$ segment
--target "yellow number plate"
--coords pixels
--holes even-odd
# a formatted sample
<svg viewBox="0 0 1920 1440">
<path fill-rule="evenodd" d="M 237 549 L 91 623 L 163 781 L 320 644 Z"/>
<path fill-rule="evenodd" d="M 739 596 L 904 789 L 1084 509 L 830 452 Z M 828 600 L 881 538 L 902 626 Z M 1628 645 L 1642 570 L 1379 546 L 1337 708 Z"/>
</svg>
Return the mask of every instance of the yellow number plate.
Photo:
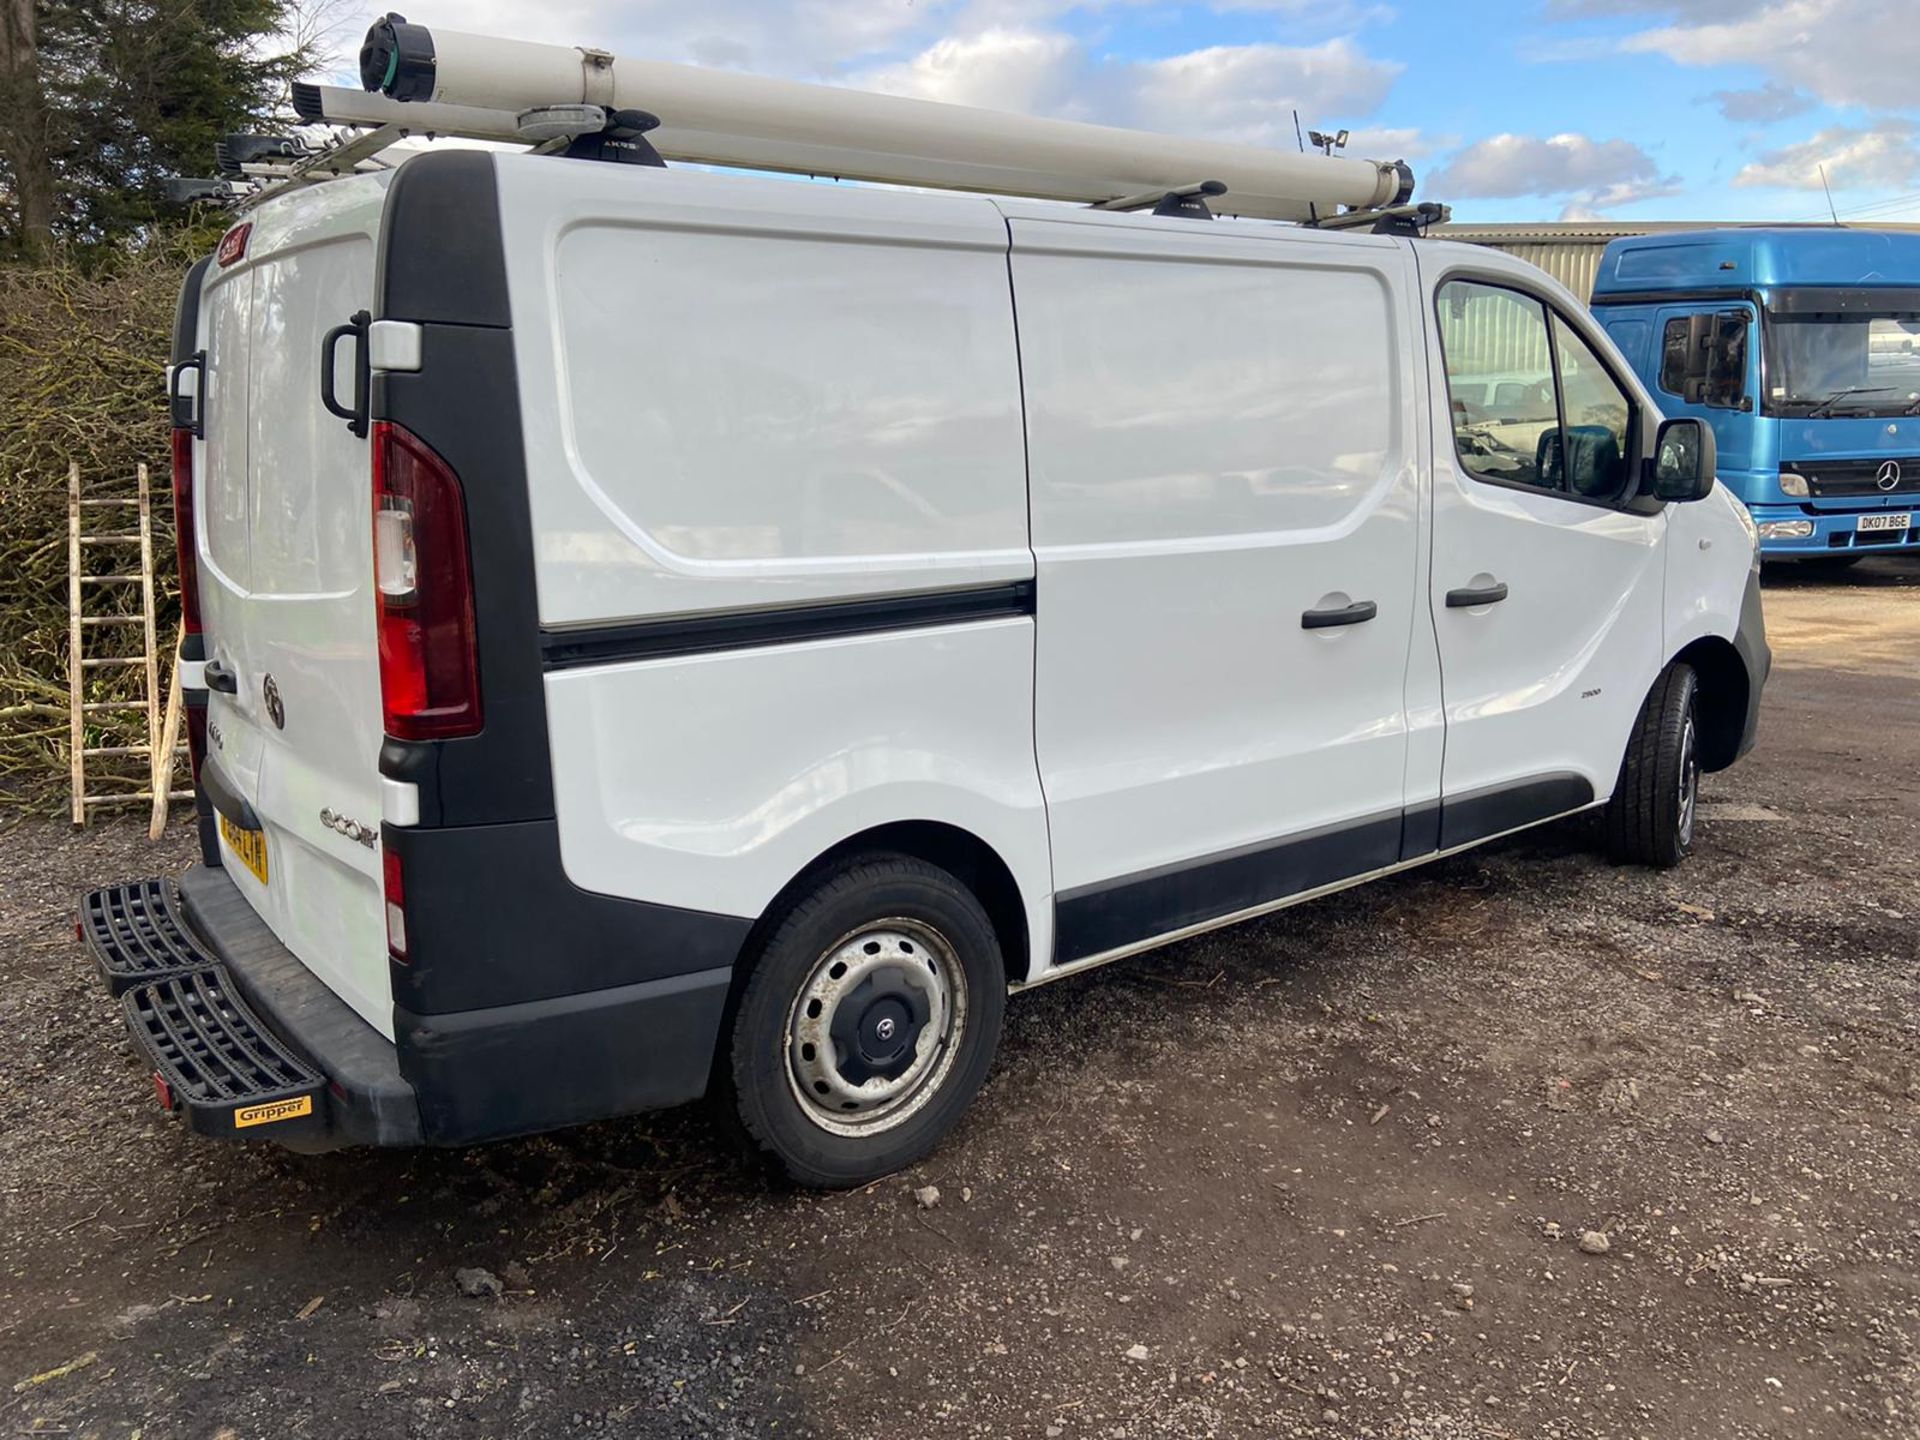
<svg viewBox="0 0 1920 1440">
<path fill-rule="evenodd" d="M 223 838 L 236 856 L 264 886 L 268 881 L 268 861 L 266 841 L 263 832 L 241 828 L 222 814 L 219 824 Z"/>
</svg>

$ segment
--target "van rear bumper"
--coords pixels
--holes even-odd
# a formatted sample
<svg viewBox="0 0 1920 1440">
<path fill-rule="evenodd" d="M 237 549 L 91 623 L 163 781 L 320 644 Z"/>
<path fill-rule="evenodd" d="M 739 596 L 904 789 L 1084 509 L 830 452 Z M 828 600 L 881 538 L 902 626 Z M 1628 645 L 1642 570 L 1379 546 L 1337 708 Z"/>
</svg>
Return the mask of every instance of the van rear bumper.
<svg viewBox="0 0 1920 1440">
<path fill-rule="evenodd" d="M 358 1146 L 460 1145 L 669 1106 L 698 1098 L 707 1087 L 733 973 L 729 967 L 550 999 L 445 1014 L 415 1015 L 396 1007 L 393 1043 L 354 1012 L 280 942 L 222 869 L 195 866 L 178 880 L 177 900 L 159 880 L 92 894 L 81 905 L 82 934 L 110 989 L 123 1000 L 131 1031 L 160 1078 L 163 1099 L 201 1133 L 226 1138 L 265 1138 L 305 1151 Z M 230 993 L 244 1007 L 225 1028 L 195 1024 L 180 1013 L 179 982 L 208 994 Z M 281 1087 L 256 1094 L 233 1082 L 275 1045 L 289 1053 L 292 1069 L 260 1083 Z M 286 1120 L 250 1118 L 281 1104 L 291 1111 Z M 154 1023 L 160 1011 L 175 1016 L 171 1027 Z M 194 1081 L 209 1074 L 212 1090 Z"/>
</svg>

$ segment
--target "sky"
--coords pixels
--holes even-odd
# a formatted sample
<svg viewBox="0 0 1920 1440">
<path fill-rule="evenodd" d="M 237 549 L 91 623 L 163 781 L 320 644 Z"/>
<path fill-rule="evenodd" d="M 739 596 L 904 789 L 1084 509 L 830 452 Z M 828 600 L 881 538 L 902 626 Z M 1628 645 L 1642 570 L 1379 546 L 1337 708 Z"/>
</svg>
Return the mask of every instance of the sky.
<svg viewBox="0 0 1920 1440">
<path fill-rule="evenodd" d="M 413 22 L 1025 112 L 1294 148 L 1296 108 L 1304 128 L 1352 131 L 1347 154 L 1410 161 L 1419 179 L 1416 198 L 1450 203 L 1456 221 L 1823 219 L 1829 214 L 1821 167 L 1841 219 L 1920 221 L 1920 0 L 1222 0 L 1182 5 L 1135 0 L 438 0 L 406 9 Z M 362 22 L 347 17 L 340 30 L 342 51 L 356 50 Z"/>
</svg>

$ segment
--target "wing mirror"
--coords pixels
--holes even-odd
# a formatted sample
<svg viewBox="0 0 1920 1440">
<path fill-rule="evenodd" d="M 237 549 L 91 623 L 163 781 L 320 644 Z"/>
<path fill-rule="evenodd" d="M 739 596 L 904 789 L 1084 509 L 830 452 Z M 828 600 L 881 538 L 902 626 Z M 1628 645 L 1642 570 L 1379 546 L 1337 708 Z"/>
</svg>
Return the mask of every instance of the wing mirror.
<svg viewBox="0 0 1920 1440">
<path fill-rule="evenodd" d="M 1662 421 L 1656 436 L 1653 458 L 1649 462 L 1648 491 L 1663 501 L 1685 502 L 1703 499 L 1713 490 L 1717 465 L 1717 446 L 1712 429 L 1699 419 L 1678 418 Z"/>
</svg>

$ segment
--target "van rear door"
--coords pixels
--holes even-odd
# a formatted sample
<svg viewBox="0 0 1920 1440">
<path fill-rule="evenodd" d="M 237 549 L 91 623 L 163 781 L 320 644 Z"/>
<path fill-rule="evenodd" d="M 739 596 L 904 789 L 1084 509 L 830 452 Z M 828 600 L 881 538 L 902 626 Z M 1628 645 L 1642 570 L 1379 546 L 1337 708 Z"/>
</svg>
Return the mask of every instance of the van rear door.
<svg viewBox="0 0 1920 1440">
<path fill-rule="evenodd" d="M 320 405 L 321 348 L 325 332 L 372 304 L 384 177 L 365 177 L 297 192 L 257 211 L 242 252 L 214 272 L 203 301 L 208 353 L 206 437 L 197 460 L 201 588 L 209 657 L 208 789 L 219 811 L 223 862 L 237 886 L 288 948 L 382 1034 L 392 1030 L 378 852 L 382 718 L 375 637 L 368 445 Z M 340 393 L 350 393 L 351 345 L 341 345 Z"/>
</svg>

